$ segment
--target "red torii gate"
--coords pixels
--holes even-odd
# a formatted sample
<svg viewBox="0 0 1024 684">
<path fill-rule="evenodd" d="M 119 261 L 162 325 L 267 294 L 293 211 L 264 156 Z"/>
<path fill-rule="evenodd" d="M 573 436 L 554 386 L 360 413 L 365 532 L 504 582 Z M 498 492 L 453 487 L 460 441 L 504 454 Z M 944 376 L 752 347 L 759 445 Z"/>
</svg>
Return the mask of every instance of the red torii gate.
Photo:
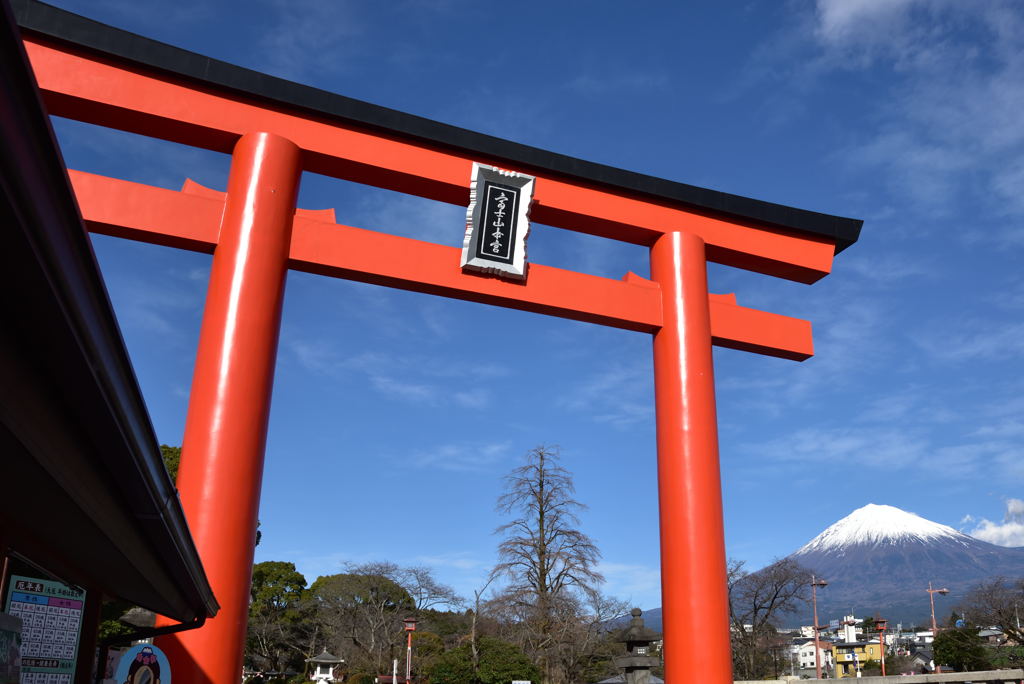
<svg viewBox="0 0 1024 684">
<path fill-rule="evenodd" d="M 666 681 L 678 682 L 695 673 L 718 684 L 732 680 L 711 344 L 796 360 L 813 354 L 809 322 L 738 306 L 733 295 L 708 295 L 706 260 L 810 284 L 828 273 L 835 253 L 856 241 L 862 222 L 784 207 L 611 169 L 456 129 L 241 69 L 119 31 L 30 0 L 15 3 L 33 67 L 50 114 L 233 154 L 226 194 L 188 183 L 178 192 L 75 171 L 69 173 L 87 228 L 94 232 L 214 254 L 188 412 L 178 484 L 183 507 L 222 611 L 201 628 L 162 639 L 181 681 L 228 684 L 237 680 L 241 667 L 266 432 L 286 270 L 293 269 L 596 323 L 653 334 Z M 459 267 L 460 249 L 336 224 L 332 210 L 306 211 L 295 207 L 300 173 L 306 170 L 461 205 L 468 204 L 470 169 L 474 160 L 537 176 L 532 219 L 542 223 L 651 247 L 651 280 L 628 273 L 622 282 L 532 263 L 525 283 L 465 273 Z"/>
</svg>

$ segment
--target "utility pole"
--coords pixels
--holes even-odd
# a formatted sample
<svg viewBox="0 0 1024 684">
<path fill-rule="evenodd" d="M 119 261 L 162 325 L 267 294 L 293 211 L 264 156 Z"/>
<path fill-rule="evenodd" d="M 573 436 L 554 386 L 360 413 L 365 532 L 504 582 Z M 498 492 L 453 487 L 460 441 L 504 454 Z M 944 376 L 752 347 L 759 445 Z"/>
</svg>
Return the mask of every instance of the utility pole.
<svg viewBox="0 0 1024 684">
<path fill-rule="evenodd" d="M 812 574 L 811 582 L 814 626 L 813 627 L 815 664 L 816 672 L 816 678 L 821 679 L 822 671 L 821 673 L 820 650 L 818 617 L 816 603 L 816 591 L 817 587 L 824 587 L 828 584 L 825 580 L 817 579 Z"/>
</svg>

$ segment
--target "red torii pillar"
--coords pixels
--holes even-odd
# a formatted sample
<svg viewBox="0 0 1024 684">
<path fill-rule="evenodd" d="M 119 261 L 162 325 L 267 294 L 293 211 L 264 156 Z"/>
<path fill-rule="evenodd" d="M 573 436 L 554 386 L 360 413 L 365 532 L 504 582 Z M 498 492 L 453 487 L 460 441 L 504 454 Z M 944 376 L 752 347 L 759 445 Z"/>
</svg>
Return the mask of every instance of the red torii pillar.
<svg viewBox="0 0 1024 684">
<path fill-rule="evenodd" d="M 725 583 L 726 569 L 712 350 L 705 245 L 699 236 L 675 231 L 660 237 L 651 249 L 651 276 L 662 288 L 663 324 L 653 339 L 661 554 L 661 579 L 666 682 L 683 682 L 688 676 L 719 683 L 732 680 L 728 600 Z"/>
<path fill-rule="evenodd" d="M 195 684 L 236 682 L 242 672 L 257 518 L 262 480 L 265 446 L 290 242 L 301 169 L 299 149 L 288 140 L 270 133 L 242 135 L 234 150 L 218 244 L 213 259 L 194 372 L 177 483 L 187 521 L 221 611 L 201 629 L 163 637 L 160 643 L 174 663 L 174 679 Z"/>
</svg>

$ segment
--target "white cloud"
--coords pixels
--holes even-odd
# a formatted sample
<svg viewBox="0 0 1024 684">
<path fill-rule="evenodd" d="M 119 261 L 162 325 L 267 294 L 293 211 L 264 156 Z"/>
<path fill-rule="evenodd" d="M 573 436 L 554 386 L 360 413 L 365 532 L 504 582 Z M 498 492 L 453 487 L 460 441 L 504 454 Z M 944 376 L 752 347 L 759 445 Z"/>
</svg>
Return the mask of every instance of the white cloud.
<svg viewBox="0 0 1024 684">
<path fill-rule="evenodd" d="M 975 529 L 970 531 L 970 535 L 982 540 L 1001 546 L 1012 547 L 1024 546 L 1024 523 L 1018 522 L 1010 522 L 1001 524 L 983 519 Z"/>
<path fill-rule="evenodd" d="M 904 27 L 908 12 L 916 0 L 818 0 L 816 9 L 817 17 L 816 35 L 820 41 L 831 44 L 872 41 L 883 41 L 897 33 Z"/>
<path fill-rule="evenodd" d="M 1001 546 L 1016 547 L 1024 546 L 1024 500 L 1009 497 L 1006 501 L 1006 512 L 1002 523 L 994 522 L 983 518 L 974 529 L 968 532 L 971 536 Z M 970 515 L 964 519 L 969 522 L 974 520 Z"/>
</svg>

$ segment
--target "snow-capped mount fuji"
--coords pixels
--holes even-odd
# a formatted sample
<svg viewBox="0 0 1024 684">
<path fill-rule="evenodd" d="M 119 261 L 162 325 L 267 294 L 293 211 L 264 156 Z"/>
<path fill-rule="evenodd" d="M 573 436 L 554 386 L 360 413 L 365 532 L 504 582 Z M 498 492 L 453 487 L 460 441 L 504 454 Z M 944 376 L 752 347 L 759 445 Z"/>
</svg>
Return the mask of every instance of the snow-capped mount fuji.
<svg viewBox="0 0 1024 684">
<path fill-rule="evenodd" d="M 819 552 L 831 552 L 842 553 L 846 547 L 889 545 L 894 546 L 910 543 L 952 543 L 967 547 L 976 540 L 945 525 L 930 521 L 917 515 L 889 505 L 870 504 L 858 509 L 825 530 L 796 552 L 797 555 Z"/>
<path fill-rule="evenodd" d="M 954 529 L 892 506 L 868 504 L 835 523 L 790 556 L 830 584 L 818 593 L 819 619 L 825 621 L 853 612 L 859 616 L 876 614 L 903 623 L 931 621 L 927 588 L 930 581 L 936 588 L 949 587 L 950 596 L 936 598 L 936 615 L 945 617 L 969 589 L 982 580 L 1001 575 L 1012 577 L 1024 577 L 1024 548 L 1004 548 L 976 539 Z"/>
</svg>

